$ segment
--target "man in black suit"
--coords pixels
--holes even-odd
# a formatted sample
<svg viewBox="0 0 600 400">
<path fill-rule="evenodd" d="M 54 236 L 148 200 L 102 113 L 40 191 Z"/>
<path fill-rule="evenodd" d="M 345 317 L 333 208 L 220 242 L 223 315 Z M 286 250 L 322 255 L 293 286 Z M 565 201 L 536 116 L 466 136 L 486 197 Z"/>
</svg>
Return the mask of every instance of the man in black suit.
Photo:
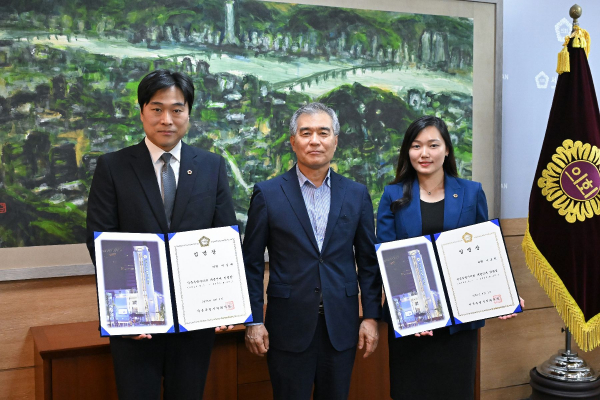
<svg viewBox="0 0 600 400">
<path fill-rule="evenodd" d="M 165 70 L 156 70 L 144 77 L 138 86 L 138 100 L 140 107 L 140 117 L 147 137 L 139 144 L 99 157 L 95 171 L 88 201 L 87 228 L 87 246 L 95 264 L 94 232 L 168 233 L 235 225 L 236 220 L 228 184 L 225 162 L 223 158 L 212 153 L 186 145 L 181 140 L 188 130 L 190 115 L 194 99 L 193 81 L 186 75 Z M 119 399 L 159 399 L 161 391 L 161 378 L 164 378 L 164 399 L 202 399 L 215 332 L 212 328 L 198 331 L 160 335 L 141 335 L 133 337 L 110 337 L 110 345 L 113 356 Z M 169 275 L 172 276 L 170 261 L 168 258 Z"/>
</svg>

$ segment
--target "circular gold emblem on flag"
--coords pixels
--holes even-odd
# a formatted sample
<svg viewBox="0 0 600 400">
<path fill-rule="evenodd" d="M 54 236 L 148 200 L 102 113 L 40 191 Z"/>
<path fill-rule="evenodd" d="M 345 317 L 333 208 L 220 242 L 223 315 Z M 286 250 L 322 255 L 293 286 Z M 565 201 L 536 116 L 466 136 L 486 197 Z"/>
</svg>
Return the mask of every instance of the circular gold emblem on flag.
<svg viewBox="0 0 600 400">
<path fill-rule="evenodd" d="M 600 170 L 600 149 L 587 143 L 585 145 L 580 141 L 565 140 L 552 157 L 552 161 L 548 163 L 537 183 L 542 190 L 542 194 L 548 200 L 561 216 L 564 216 L 567 222 L 572 223 L 584 220 L 600 214 Z"/>
</svg>

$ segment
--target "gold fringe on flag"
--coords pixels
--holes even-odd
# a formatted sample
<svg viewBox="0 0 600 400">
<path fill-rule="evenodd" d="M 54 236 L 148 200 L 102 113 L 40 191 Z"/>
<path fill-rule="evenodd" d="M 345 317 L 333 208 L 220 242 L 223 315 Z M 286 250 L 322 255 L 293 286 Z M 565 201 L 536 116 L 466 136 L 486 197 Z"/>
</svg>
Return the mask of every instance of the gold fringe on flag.
<svg viewBox="0 0 600 400">
<path fill-rule="evenodd" d="M 563 48 L 558 54 L 557 68 L 556 71 L 559 75 L 565 72 L 570 72 L 570 60 L 568 51 L 567 47 L 571 39 L 573 39 L 573 48 L 583 48 L 585 51 L 587 57 L 589 57 L 590 47 L 591 41 L 589 33 L 585 30 L 576 25 L 573 32 L 569 35 L 565 37 L 565 41 L 563 45 Z"/>
<path fill-rule="evenodd" d="M 585 352 L 592 350 L 600 345 L 600 313 L 586 322 L 582 311 L 568 291 L 560 278 L 537 247 L 529 233 L 529 220 L 522 244 L 522 248 L 525 255 L 526 262 L 530 270 L 545 291 L 556 308 L 563 321 L 572 334 L 573 338 L 580 348 Z"/>
</svg>

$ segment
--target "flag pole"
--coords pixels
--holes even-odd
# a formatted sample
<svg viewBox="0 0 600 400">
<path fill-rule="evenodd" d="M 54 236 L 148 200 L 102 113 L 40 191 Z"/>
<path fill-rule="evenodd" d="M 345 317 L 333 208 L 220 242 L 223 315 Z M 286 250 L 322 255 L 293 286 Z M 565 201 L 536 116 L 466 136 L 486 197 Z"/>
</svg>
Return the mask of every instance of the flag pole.
<svg viewBox="0 0 600 400">
<path fill-rule="evenodd" d="M 545 255 L 536 245 L 531 236 L 532 208 L 530 202 L 530 214 L 528 218 L 528 226 L 523 243 L 523 247 L 529 267 L 549 296 L 563 319 L 572 329 L 562 328 L 565 333 L 565 347 L 545 362 L 530 371 L 531 400 L 564 399 L 572 399 L 591 400 L 600 398 L 600 383 L 599 374 L 592 370 L 578 354 L 572 351 L 571 340 L 573 336 L 581 349 L 587 351 L 600 346 L 600 332 L 598 318 L 593 317 L 586 320 L 580 307 L 559 275 L 549 262 Z M 591 81 L 587 59 L 590 49 L 590 38 L 588 32 L 580 28 L 578 21 L 582 14 L 582 8 L 576 4 L 569 9 L 569 14 L 573 20 L 572 31 L 565 39 L 562 50 L 558 54 L 556 72 L 560 75 L 544 142 L 552 144 L 542 148 L 540 160 L 545 159 L 554 152 L 552 159 L 562 164 L 560 154 L 553 141 L 563 136 L 552 136 L 548 139 L 549 133 L 584 127 L 598 135 L 598 126 L 580 123 L 575 114 L 589 107 L 594 110 L 589 119 L 595 121 L 599 118 L 596 98 L 593 93 L 588 97 L 577 98 L 582 101 L 575 103 L 573 99 L 561 101 L 569 90 L 584 90 L 581 86 L 585 72 Z M 556 185 L 553 173 L 543 169 L 543 164 L 541 160 L 538 169 L 539 179 L 535 182 L 532 191 L 533 200 L 538 201 L 544 198 L 552 202 L 553 208 L 558 209 L 559 202 L 549 198 L 549 183 Z M 546 252 L 552 256 L 556 267 L 565 265 L 569 260 L 557 256 L 556 252 Z M 562 214 L 568 223 L 574 223 L 585 220 L 572 215 Z M 563 106 L 573 115 L 567 115 L 567 123 L 560 125 L 563 115 L 559 118 Z M 569 159 L 560 171 L 566 171 L 568 166 L 582 161 Z M 539 209 L 533 209 L 534 221 L 539 222 L 540 216 Z M 589 170 L 599 175 L 600 161 Z M 568 147 L 574 137 L 569 137 L 561 143 Z M 583 146 L 581 140 L 582 135 L 575 137 L 579 147 Z M 537 236 L 541 227 L 536 224 L 533 231 Z M 574 59 L 576 67 L 571 74 L 571 64 Z M 576 201 L 566 193 L 563 197 Z M 558 236 L 549 236 L 549 243 Z M 573 187 L 567 187 L 571 194 Z M 580 164 L 576 164 L 573 168 L 579 168 Z M 548 166 L 554 166 L 553 160 Z M 586 57 L 582 57 L 582 49 Z M 562 273 L 566 268 L 559 269 Z M 538 188 L 544 189 L 539 193 Z"/>
<path fill-rule="evenodd" d="M 571 339 L 572 335 L 569 329 L 565 327 L 560 330 L 565 333 L 565 350 L 555 355 L 536 368 L 538 373 L 544 377 L 567 382 L 589 382 L 597 380 L 599 375 L 592 370 L 582 358 L 578 357 L 578 353 L 572 352 Z M 582 10 L 581 6 L 574 4 L 569 11 L 570 18 L 573 18 L 572 33 L 579 27 L 578 19 L 582 16 Z"/>
</svg>

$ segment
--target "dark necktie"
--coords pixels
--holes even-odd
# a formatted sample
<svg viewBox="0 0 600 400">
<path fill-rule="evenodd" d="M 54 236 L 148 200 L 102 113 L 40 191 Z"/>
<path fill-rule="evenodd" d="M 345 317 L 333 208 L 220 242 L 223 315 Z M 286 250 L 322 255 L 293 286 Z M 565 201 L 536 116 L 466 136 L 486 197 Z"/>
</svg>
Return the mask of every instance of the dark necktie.
<svg viewBox="0 0 600 400">
<path fill-rule="evenodd" d="M 161 157 L 164 163 L 161 172 L 161 185 L 164 208 L 167 219 L 168 224 L 170 228 L 171 219 L 175 197 L 176 191 L 176 184 L 175 175 L 173 170 L 170 164 L 170 160 L 172 156 L 172 154 L 164 152 Z"/>
</svg>

